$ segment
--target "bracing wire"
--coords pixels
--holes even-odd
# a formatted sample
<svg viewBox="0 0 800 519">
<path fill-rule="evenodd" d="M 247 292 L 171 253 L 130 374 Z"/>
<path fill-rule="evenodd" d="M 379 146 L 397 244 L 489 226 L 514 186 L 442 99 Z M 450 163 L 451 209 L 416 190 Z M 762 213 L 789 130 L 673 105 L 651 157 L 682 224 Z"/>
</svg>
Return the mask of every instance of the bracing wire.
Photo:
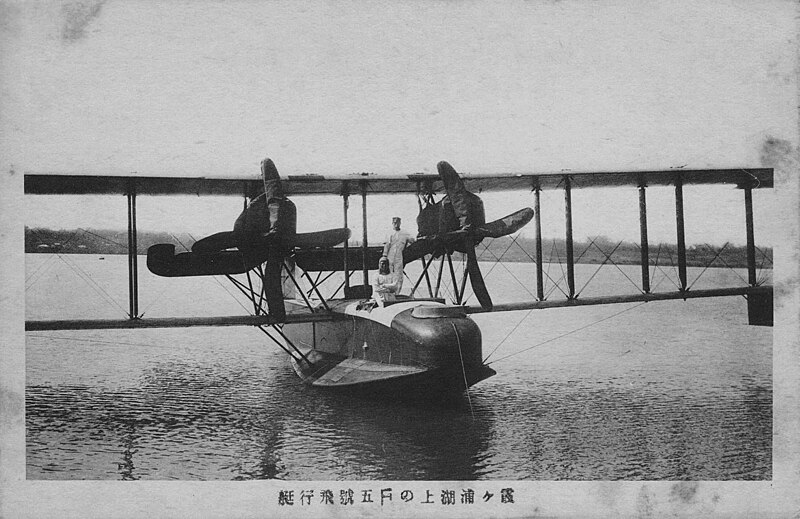
<svg viewBox="0 0 800 519">
<path fill-rule="evenodd" d="M 101 344 L 134 346 L 155 347 L 161 348 L 161 346 L 157 346 L 153 344 L 138 343 L 118 341 L 119 340 L 110 341 L 95 339 L 85 339 L 81 338 L 52 335 L 42 335 L 26 333 L 26 337 L 46 339 L 55 339 L 79 342 L 96 343 Z"/>
<path fill-rule="evenodd" d="M 665 252 L 667 253 L 670 260 L 670 263 L 672 267 L 673 267 L 675 272 L 677 272 L 678 268 L 675 264 L 673 257 L 669 249 L 665 248 Z M 673 284 L 676 288 L 676 289 L 680 290 L 681 288 L 679 284 L 677 283 L 671 278 L 662 270 L 662 271 L 665 275 Z"/>
<path fill-rule="evenodd" d="M 646 304 L 646 302 L 642 302 L 638 304 L 611 315 L 578 328 L 565 333 L 529 347 L 493 361 L 491 362 L 493 363 L 501 361 L 517 355 L 532 349 L 568 336 L 615 317 Z"/>
<path fill-rule="evenodd" d="M 26 290 L 30 288 L 40 280 L 41 276 L 32 281 L 31 281 L 40 270 L 47 265 L 52 266 L 54 258 L 60 256 L 56 253 L 44 262 L 32 273 L 26 278 Z M 74 231 L 64 243 L 62 247 L 66 247 L 82 229 L 79 228 Z M 38 236 L 41 241 L 42 239 L 41 234 L 35 229 L 30 228 L 30 232 Z M 41 273 L 44 274 L 47 269 Z"/>
<path fill-rule="evenodd" d="M 574 298 L 578 298 L 583 291 L 589 284 L 599 272 L 601 268 L 610 262 L 611 263 L 618 268 L 627 279 L 632 282 L 634 286 L 638 289 L 638 285 L 637 285 L 629 278 L 625 272 L 621 270 L 611 258 L 611 257 L 621 245 L 624 242 L 620 241 L 611 252 L 612 253 L 607 254 L 598 246 L 596 244 L 593 238 L 592 243 L 605 257 L 594 272 L 576 294 Z"/>
<path fill-rule="evenodd" d="M 651 284 L 655 283 L 655 275 L 658 271 L 658 263 L 662 246 L 660 242 L 657 251 L 655 261 L 653 262 L 653 266 L 652 270 L 649 274 Z M 653 290 L 651 287 L 651 291 Z"/>
<path fill-rule="evenodd" d="M 730 270 L 739 277 L 740 280 L 745 284 L 749 283 L 736 270 L 727 263 L 723 257 L 718 254 L 716 255 L 714 259 L 718 257 L 721 262 Z M 713 248 L 709 247 L 709 249 L 713 251 Z"/>
<path fill-rule="evenodd" d="M 483 361 L 484 364 L 497 350 L 516 330 L 530 315 L 534 309 L 530 309 L 517 323 L 506 335 L 495 347 L 490 353 Z"/>
<path fill-rule="evenodd" d="M 468 399 L 471 415 L 474 422 L 475 418 L 469 387 L 469 386 L 466 374 L 463 356 L 459 333 L 454 323 L 451 323 L 455 333 L 459 350 L 459 353 L 461 362 L 462 372 L 464 379 L 465 385 L 465 389 Z"/>
<path fill-rule="evenodd" d="M 228 286 L 220 281 L 220 278 L 217 276 L 211 276 L 214 280 L 225 292 L 229 294 L 234 301 L 250 315 L 254 315 L 250 310 L 240 299 L 236 294 L 230 291 Z M 181 241 L 178 237 L 173 234 L 172 236 L 186 249 L 189 250 Z M 190 238 L 196 241 L 196 240 L 192 234 L 189 234 Z"/>
<path fill-rule="evenodd" d="M 113 240 L 107 238 L 103 236 L 92 232 L 85 229 L 79 228 L 78 230 L 82 231 L 83 233 L 91 235 L 96 237 L 106 242 L 110 243 L 119 247 L 123 249 L 127 249 L 127 244 L 120 243 Z"/>
<path fill-rule="evenodd" d="M 719 249 L 714 256 L 697 276 L 689 285 L 686 290 L 689 290 L 695 285 L 700 278 L 711 266 L 721 254 L 728 246 L 730 242 L 725 242 L 722 248 Z M 707 244 L 704 246 L 713 252 L 714 248 Z M 737 275 L 739 274 L 734 271 Z"/>
<path fill-rule="evenodd" d="M 549 298 L 552 293 L 557 289 L 561 292 L 564 297 L 568 298 L 568 294 L 561 288 L 560 283 L 566 279 L 565 273 L 562 266 L 561 270 L 563 275 L 556 280 L 550 276 L 549 271 L 554 262 L 552 261 L 554 253 L 556 254 L 559 266 L 561 266 L 557 251 L 555 250 L 556 244 L 555 240 L 553 240 L 553 245 L 551 248 L 548 258 L 547 265 L 547 269 L 543 271 L 545 277 L 552 282 L 552 284 L 544 295 L 545 300 Z"/>
<path fill-rule="evenodd" d="M 123 314 L 127 314 L 127 311 L 96 281 L 79 267 L 70 261 L 62 255 L 57 253 L 57 256 L 91 288 L 103 298 L 107 302 L 109 302 L 121 310 Z"/>
<path fill-rule="evenodd" d="M 49 258 L 41 263 L 31 274 L 26 277 L 26 284 L 25 289 L 27 290 L 32 288 L 50 269 L 54 264 L 55 266 L 54 260 L 56 256 L 55 254 L 49 254 Z"/>
<path fill-rule="evenodd" d="M 163 295 L 170 289 L 170 285 L 166 285 L 152 300 L 140 313 L 139 317 L 143 317 L 156 303 L 160 301 Z M 181 241 L 175 234 L 170 234 L 184 249 L 189 250 Z"/>
<path fill-rule="evenodd" d="M 494 268 L 498 264 L 506 270 L 532 297 L 536 297 L 518 277 L 501 261 L 503 257 L 510 247 L 516 242 L 516 237 L 503 254 L 498 257 L 492 251 L 487 248 L 487 251 L 495 258 L 495 262 L 491 269 L 486 274 L 484 277 L 487 278 Z"/>
</svg>

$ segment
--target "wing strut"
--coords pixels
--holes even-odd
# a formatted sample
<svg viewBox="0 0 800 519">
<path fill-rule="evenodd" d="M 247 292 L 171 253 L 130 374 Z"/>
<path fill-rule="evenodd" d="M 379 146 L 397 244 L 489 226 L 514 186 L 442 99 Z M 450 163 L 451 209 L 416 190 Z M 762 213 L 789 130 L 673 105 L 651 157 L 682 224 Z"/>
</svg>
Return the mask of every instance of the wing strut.
<svg viewBox="0 0 800 519">
<path fill-rule="evenodd" d="M 754 228 L 752 192 L 752 188 L 749 184 L 744 187 L 745 206 L 746 228 L 747 255 L 748 273 L 748 281 L 751 286 L 756 286 L 757 282 L 756 270 L 755 251 Z"/>
<path fill-rule="evenodd" d="M 536 245 L 536 264 L 537 286 L 537 298 L 540 302 L 544 300 L 543 267 L 542 242 L 541 216 L 540 209 L 540 197 L 541 189 L 537 182 L 534 188 L 535 200 L 534 216 L 535 218 Z"/>
<path fill-rule="evenodd" d="M 575 299 L 574 257 L 573 246 L 572 212 L 571 193 L 571 181 L 569 176 L 564 176 L 565 212 L 566 242 L 567 282 L 568 280 L 568 299 Z"/>
<path fill-rule="evenodd" d="M 365 293 L 368 289 L 369 285 L 368 270 L 369 272 L 368 257 L 368 244 L 367 221 L 367 185 L 366 181 L 362 181 L 360 184 L 362 200 L 362 226 L 363 230 L 362 237 L 362 261 L 363 282 Z"/>
<path fill-rule="evenodd" d="M 746 238 L 748 274 L 748 282 L 750 286 L 755 288 L 758 284 L 756 269 L 752 191 L 753 185 L 752 181 L 743 185 L 744 193 L 746 228 Z M 766 294 L 753 293 L 748 295 L 747 299 L 748 303 L 748 322 L 752 325 L 763 325 L 772 326 L 774 322 L 773 297 L 772 291 Z"/>
<path fill-rule="evenodd" d="M 646 185 L 643 178 L 638 188 L 639 192 L 640 238 L 641 266 L 642 288 L 643 293 L 650 293 L 649 264 L 649 247 L 648 240 L 647 217 L 646 192 Z"/>
<path fill-rule="evenodd" d="M 343 264 L 345 293 L 349 292 L 350 284 L 350 273 L 348 263 L 349 237 L 344 242 L 344 249 Z M 349 185 L 345 182 L 342 188 L 343 210 L 343 227 L 348 228 L 349 193 Z"/>
<path fill-rule="evenodd" d="M 126 195 L 127 199 L 128 217 L 128 253 L 129 285 L 129 319 L 138 319 L 138 277 L 137 254 L 136 206 L 136 186 L 134 178 L 129 178 Z"/>
<path fill-rule="evenodd" d="M 686 256 L 685 233 L 684 218 L 683 195 L 683 181 L 681 173 L 677 173 L 675 177 L 675 197 L 676 217 L 677 239 L 677 248 L 680 285 L 679 290 L 684 293 L 687 289 L 687 271 Z"/>
</svg>

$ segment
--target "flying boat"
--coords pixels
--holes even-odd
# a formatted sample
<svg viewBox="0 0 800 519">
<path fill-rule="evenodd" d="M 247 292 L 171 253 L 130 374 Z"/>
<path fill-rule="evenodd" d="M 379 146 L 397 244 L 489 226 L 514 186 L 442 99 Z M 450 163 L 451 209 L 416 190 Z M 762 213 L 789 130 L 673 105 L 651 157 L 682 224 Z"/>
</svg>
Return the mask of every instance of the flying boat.
<svg viewBox="0 0 800 519">
<path fill-rule="evenodd" d="M 444 160 L 437 165 L 437 174 L 411 174 L 401 178 L 361 174 L 332 176 L 298 175 L 281 178 L 271 160 L 264 159 L 261 179 L 25 174 L 26 194 L 122 194 L 128 198 L 129 315 L 124 319 L 28 320 L 25 330 L 98 329 L 243 325 L 256 327 L 287 353 L 295 372 L 305 384 L 329 390 L 362 392 L 394 398 L 460 393 L 497 372 L 484 361 L 480 328 L 469 315 L 475 313 L 723 296 L 745 296 L 750 324 L 772 324 L 772 287 L 757 280 L 753 224 L 752 189 L 772 187 L 773 171 L 768 168 L 599 172 L 517 173 L 463 176 Z M 160 277 L 224 276 L 251 302 L 250 315 L 174 318 L 143 318 L 138 311 L 136 200 L 137 195 L 189 194 L 244 196 L 246 204 L 232 231 L 222 231 L 197 241 L 189 250 L 177 252 L 174 243 L 152 245 L 147 252 L 147 268 Z M 635 187 L 639 194 L 641 282 L 635 294 L 580 297 L 575 288 L 571 190 L 576 187 Z M 688 284 L 683 207 L 683 186 L 705 184 L 730 184 L 744 191 L 748 283 L 742 286 L 693 291 Z M 368 192 L 416 195 L 419 206 L 417 239 L 403 250 L 403 264 L 419 262 L 420 272 L 410 293 L 379 304 L 373 296 L 369 275 L 377 268 L 383 247 L 368 245 L 366 204 Z M 533 220 L 535 229 L 536 298 L 495 304 L 482 274 L 476 247 L 486 240 L 514 235 Z M 651 259 L 648 245 L 646 190 L 648 186 L 673 186 L 675 191 L 678 285 L 675 291 L 654 292 L 650 286 Z M 563 300 L 545 296 L 539 194 L 546 189 L 562 189 L 565 195 L 566 263 Z M 296 233 L 297 212 L 288 195 L 335 194 L 343 198 L 344 226 L 308 233 Z M 527 190 L 534 194 L 534 207 L 525 207 L 488 222 L 479 193 L 494 190 Z M 349 246 L 348 199 L 354 193 L 362 196 L 363 236 L 359 247 Z M 341 282 L 332 293 L 323 295 L 321 286 L 335 274 Z M 453 295 L 448 301 L 439 291 L 448 272 Z M 454 254 L 466 260 L 459 280 L 453 265 Z M 478 305 L 467 305 L 467 281 Z M 361 283 L 353 282 L 357 271 L 361 271 Z"/>
</svg>

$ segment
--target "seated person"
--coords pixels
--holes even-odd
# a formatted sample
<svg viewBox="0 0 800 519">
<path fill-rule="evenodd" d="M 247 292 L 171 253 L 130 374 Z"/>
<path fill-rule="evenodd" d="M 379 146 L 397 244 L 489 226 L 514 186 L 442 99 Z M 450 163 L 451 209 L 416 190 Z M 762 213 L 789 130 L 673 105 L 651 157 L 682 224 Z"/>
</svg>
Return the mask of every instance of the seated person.
<svg viewBox="0 0 800 519">
<path fill-rule="evenodd" d="M 391 302 L 395 301 L 395 296 L 398 291 L 398 286 L 396 274 L 391 273 L 390 268 L 389 259 L 385 256 L 380 258 L 378 271 L 379 271 L 374 283 L 373 296 L 378 305 L 383 307 L 386 302 Z"/>
</svg>

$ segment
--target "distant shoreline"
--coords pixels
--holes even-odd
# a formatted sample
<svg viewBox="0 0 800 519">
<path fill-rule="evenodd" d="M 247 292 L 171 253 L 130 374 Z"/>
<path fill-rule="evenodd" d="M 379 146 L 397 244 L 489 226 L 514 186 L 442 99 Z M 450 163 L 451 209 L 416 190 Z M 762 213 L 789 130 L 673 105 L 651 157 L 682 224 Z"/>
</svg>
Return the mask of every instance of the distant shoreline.
<svg viewBox="0 0 800 519">
<path fill-rule="evenodd" d="M 25 253 L 89 254 L 104 255 L 127 254 L 127 232 L 117 230 L 89 229 L 56 230 L 25 227 Z M 621 265 L 641 265 L 641 254 L 639 245 L 631 242 L 615 242 L 602 236 L 592 239 L 573 243 L 574 259 L 576 264 L 600 264 L 606 262 Z M 746 247 L 731 245 L 724 246 L 693 245 L 686 248 L 686 266 L 697 267 L 747 268 Z M 497 259 L 508 262 L 534 262 L 536 240 L 519 236 L 515 241 L 509 237 L 487 240 L 488 250 L 481 245 L 477 249 L 480 260 L 493 261 Z M 138 231 L 137 250 L 139 255 L 145 255 L 149 247 L 158 243 L 173 243 L 178 251 L 188 249 L 196 238 L 184 233 L 177 233 Z M 656 263 L 662 265 L 677 264 L 677 245 L 663 244 L 649 244 L 650 265 Z M 542 242 L 543 261 L 550 263 L 564 263 L 566 256 L 565 239 L 549 239 Z M 773 253 L 772 248 L 756 247 L 756 264 L 761 268 L 772 269 Z M 361 246 L 351 241 L 351 247 Z M 611 262 L 606 255 L 610 255 Z"/>
</svg>

